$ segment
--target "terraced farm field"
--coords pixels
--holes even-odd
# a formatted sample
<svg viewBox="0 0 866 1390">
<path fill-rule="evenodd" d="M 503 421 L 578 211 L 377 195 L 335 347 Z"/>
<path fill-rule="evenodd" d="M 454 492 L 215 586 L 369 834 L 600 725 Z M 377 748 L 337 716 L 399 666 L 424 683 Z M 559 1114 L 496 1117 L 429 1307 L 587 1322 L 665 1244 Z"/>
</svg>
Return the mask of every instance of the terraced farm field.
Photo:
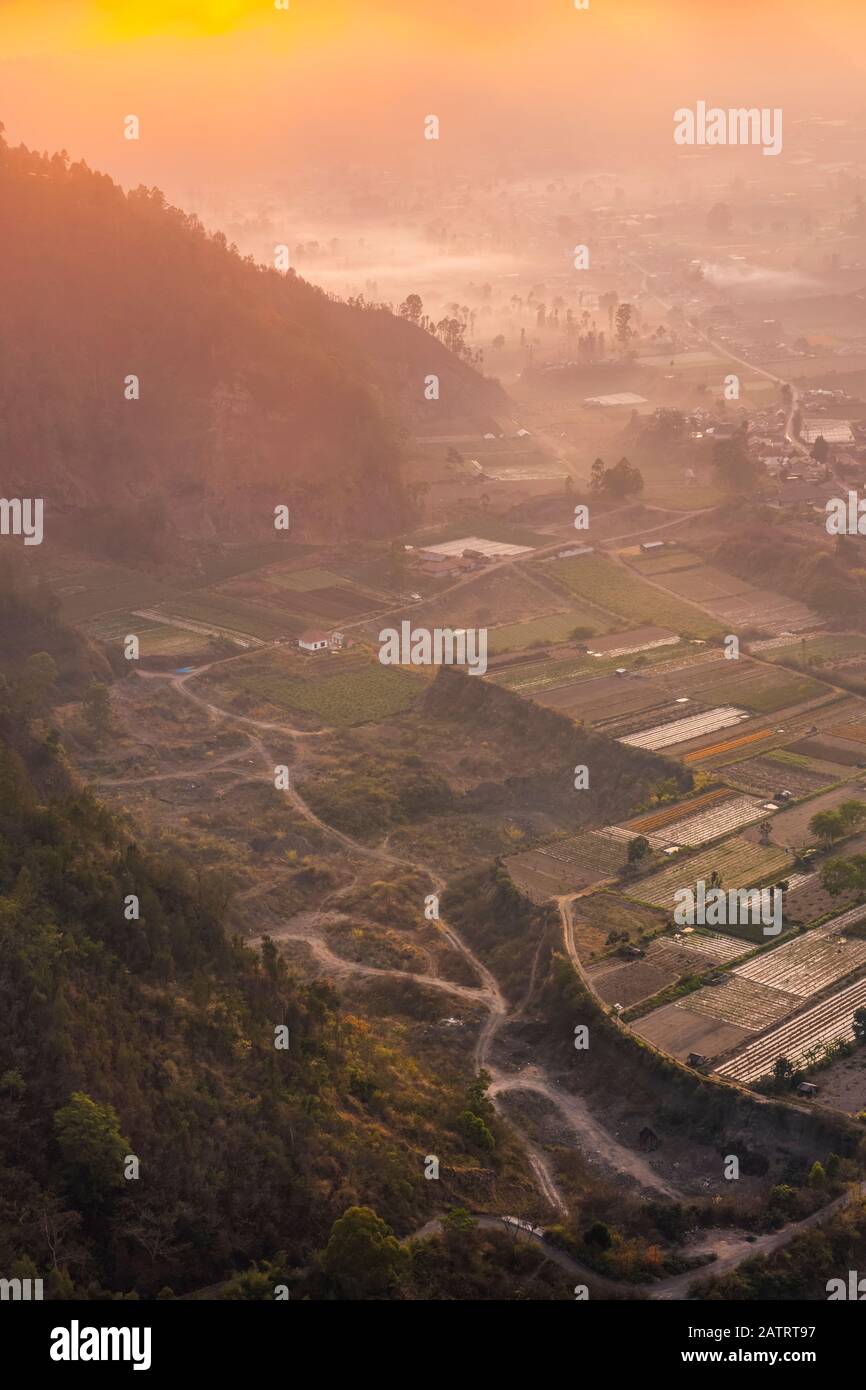
<svg viewBox="0 0 866 1390">
<path fill-rule="evenodd" d="M 856 634 L 818 634 L 793 641 L 785 636 L 750 644 L 750 650 L 760 653 L 764 659 L 772 661 L 801 661 L 805 650 L 806 664 L 817 661 L 835 664 L 866 655 L 866 638 Z"/>
<path fill-rule="evenodd" d="M 816 732 L 820 736 L 828 736 L 832 727 L 866 719 L 866 703 L 860 698 L 854 695 L 846 695 L 827 702 L 805 713 L 796 719 L 796 729 L 804 733 Z"/>
<path fill-rule="evenodd" d="M 540 903 L 552 897 L 582 888 L 616 875 L 626 862 L 628 841 L 614 839 L 599 832 L 587 832 L 543 847 L 507 857 L 504 863 L 514 882 L 533 902 Z"/>
<path fill-rule="evenodd" d="M 704 703 L 713 705 L 721 703 L 714 695 L 715 688 L 730 676 L 731 664 L 718 649 L 712 648 L 701 650 L 689 644 L 684 650 L 691 651 L 691 659 L 683 663 L 671 662 L 669 666 L 659 672 L 659 678 L 663 680 L 672 696 L 702 699 Z"/>
<path fill-rule="evenodd" d="M 856 905 L 858 894 L 854 889 L 835 895 L 828 894 L 822 887 L 820 873 L 816 872 L 790 876 L 788 892 L 785 896 L 785 920 L 795 924 L 805 925 L 829 914 L 838 914 L 843 910 Z M 862 853 L 866 848 L 866 835 L 848 843 L 845 848 L 848 854 Z"/>
<path fill-rule="evenodd" d="M 731 795 L 727 787 L 719 787 L 693 798 L 686 802 L 680 802 L 666 806 L 632 819 L 625 823 L 625 828 L 639 834 L 645 834 L 660 830 L 670 824 L 685 820 L 687 816 L 704 810 Z"/>
<path fill-rule="evenodd" d="M 845 740 L 866 744 L 866 720 L 855 720 L 828 727 L 827 731 L 830 735 Z"/>
<path fill-rule="evenodd" d="M 263 576 L 266 582 L 279 588 L 301 593 L 345 584 L 349 582 L 335 572 L 317 567 L 291 571 L 281 570 L 270 571 Z"/>
<path fill-rule="evenodd" d="M 683 704 L 668 700 L 667 702 L 609 717 L 599 717 L 593 723 L 608 736 L 620 741 L 630 736 L 646 732 L 649 727 L 658 728 L 678 721 L 683 718 Z M 698 706 L 691 705 L 694 711 Z"/>
<path fill-rule="evenodd" d="M 628 962 L 606 963 L 590 968 L 589 977 L 593 990 L 606 1004 L 617 1004 L 625 1008 L 650 998 L 676 981 L 678 973 L 669 967 L 657 966 L 646 959 Z"/>
<path fill-rule="evenodd" d="M 835 810 L 843 801 L 854 800 L 863 803 L 866 799 L 866 780 L 862 778 L 840 785 L 797 805 L 788 806 L 773 816 L 773 839 L 778 843 L 794 846 L 817 845 L 817 838 L 809 829 L 811 820 L 816 814 Z M 846 846 L 845 853 L 849 852 Z"/>
<path fill-rule="evenodd" d="M 585 652 L 556 657 L 548 656 L 541 652 L 534 654 L 527 650 L 523 658 L 492 669 L 488 672 L 488 679 L 531 697 L 537 692 L 568 684 L 571 680 L 592 679 L 610 675 L 620 666 L 636 669 L 632 655 L 641 657 L 641 679 L 645 679 L 649 667 L 662 669 L 669 660 L 672 647 L 664 646 L 646 648 L 642 645 L 634 654 L 620 653 L 595 658 Z M 628 640 L 630 633 L 623 636 Z"/>
<path fill-rule="evenodd" d="M 700 956 L 708 956 L 714 961 L 721 964 L 735 959 L 749 948 L 742 943 L 731 938 L 705 930 L 688 930 L 675 934 L 673 940 L 692 953 L 696 953 Z"/>
<path fill-rule="evenodd" d="M 615 872 L 622 866 L 627 854 L 627 843 L 617 841 L 601 831 L 592 831 L 572 837 L 556 841 L 544 848 L 544 853 L 558 862 L 594 870 L 599 869 L 607 874 Z"/>
<path fill-rule="evenodd" d="M 140 640 L 140 653 L 143 658 L 152 657 L 196 654 L 210 648 L 214 640 L 209 634 L 174 625 L 160 623 L 133 613 L 103 615 L 85 624 L 85 630 L 99 641 L 122 643 L 127 634 L 136 634 Z"/>
<path fill-rule="evenodd" d="M 833 781 L 827 773 L 813 770 L 805 758 L 799 766 L 796 755 L 784 760 L 771 753 L 765 756 L 750 758 L 728 765 L 724 772 L 730 782 L 746 791 L 769 799 L 778 790 L 790 790 L 795 797 L 807 796 L 827 786 Z"/>
<path fill-rule="evenodd" d="M 749 588 L 734 597 L 706 601 L 706 607 L 726 626 L 726 630 L 732 632 L 742 631 L 745 627 L 754 627 L 776 635 L 788 632 L 813 629 L 819 620 L 816 614 L 802 604 L 771 591 Z"/>
<path fill-rule="evenodd" d="M 154 626 L 140 633 L 140 654 L 142 658 L 155 657 L 191 656 L 206 651 L 213 643 L 209 634 L 173 625 L 166 624 Z M 136 632 L 137 628 L 131 627 L 128 632 Z"/>
<path fill-rule="evenodd" d="M 292 609 L 304 618 L 310 625 L 331 627 L 360 618 L 383 607 L 383 600 L 366 595 L 343 584 L 293 595 Z M 280 607 L 280 600 L 276 598 L 268 600 L 272 607 Z"/>
<path fill-rule="evenodd" d="M 721 874 L 721 885 L 725 891 L 742 887 L 757 887 L 784 871 L 792 861 L 786 852 L 780 849 L 753 844 L 739 836 L 734 836 L 729 841 L 686 858 L 677 856 L 670 865 L 623 890 L 627 896 L 649 904 L 670 909 L 674 908 L 676 891 L 691 886 L 699 880 L 707 881 L 715 869 Z M 737 935 L 750 928 L 736 928 L 732 934 Z"/>
<path fill-rule="evenodd" d="M 608 825 L 601 828 L 597 833 L 626 845 L 626 846 L 633 840 L 640 837 L 638 833 L 624 826 L 616 825 Z M 656 834 L 650 833 L 644 836 L 653 848 L 662 849 L 667 848 L 668 842 L 664 834 Z"/>
<path fill-rule="evenodd" d="M 764 742 L 775 737 L 774 731 L 765 729 L 751 732 L 740 735 L 685 753 L 682 759 L 684 763 L 689 764 L 718 759 L 745 746 Z"/>
<path fill-rule="evenodd" d="M 715 668 L 723 658 L 717 649 L 709 648 L 699 642 L 684 642 L 679 650 L 669 655 L 660 652 L 656 672 L 661 677 L 679 677 L 686 680 L 701 668 L 709 666 Z M 688 693 L 687 691 L 677 690 L 676 694 Z"/>
<path fill-rule="evenodd" d="M 738 975 L 736 971 L 733 975 L 728 976 L 719 984 L 706 986 L 688 997 L 688 1009 L 756 1032 L 768 1027 L 790 1014 L 799 1002 L 797 996 Z"/>
<path fill-rule="evenodd" d="M 711 955 L 690 949 L 685 943 L 689 938 L 675 937 L 667 935 L 651 942 L 645 957 L 655 965 L 670 969 L 674 979 L 698 973 L 702 973 L 714 966 L 714 959 Z"/>
<path fill-rule="evenodd" d="M 734 797 L 702 812 L 670 825 L 664 830 L 669 843 L 695 847 L 763 818 L 766 814 L 763 810 L 760 802 L 750 797 Z"/>
<path fill-rule="evenodd" d="M 314 563 L 320 547 L 299 542 L 284 534 L 280 540 L 261 541 L 218 550 L 201 558 L 201 571 L 206 585 L 214 585 L 237 575 L 266 569 L 271 566 L 279 566 L 280 570 L 286 572 L 307 567 Z"/>
<path fill-rule="evenodd" d="M 210 625 L 216 628 L 266 640 L 299 635 L 307 624 L 300 618 L 277 609 L 256 606 L 235 598 L 203 590 L 178 596 L 165 606 L 167 617 L 177 616 Z"/>
<path fill-rule="evenodd" d="M 742 656 L 736 660 L 726 659 L 723 654 L 713 653 L 705 663 L 678 671 L 659 673 L 660 678 L 665 679 L 672 694 L 696 699 L 709 704 L 736 704 L 757 713 L 768 713 L 828 693 L 828 688 L 807 676 L 757 664 Z"/>
<path fill-rule="evenodd" d="M 593 678 L 587 677 L 535 693 L 534 697 L 539 704 L 562 711 L 573 719 L 591 723 L 608 720 L 634 712 L 651 709 L 655 706 L 664 707 L 667 702 L 666 692 L 654 683 L 651 677 L 628 679 L 610 675 Z"/>
<path fill-rule="evenodd" d="M 77 569 L 65 568 L 51 575 L 51 588 L 60 600 L 62 616 L 66 622 L 80 623 L 101 614 L 134 609 L 169 600 L 174 597 L 174 586 L 153 579 L 146 575 L 130 571 L 119 566 L 82 563 Z"/>
<path fill-rule="evenodd" d="M 755 752 L 777 754 L 782 761 L 793 755 L 797 765 L 809 767 L 818 772 L 828 772 L 827 781 L 834 781 L 834 766 L 854 766 L 861 756 L 856 743 L 841 744 L 826 733 L 829 726 L 864 716 L 864 702 L 853 696 L 840 698 L 831 696 L 806 709 L 778 714 L 779 724 L 733 737 L 723 742 L 708 744 L 682 755 L 686 764 L 711 761 L 719 768 L 743 758 L 747 744 L 755 743 Z"/>
<path fill-rule="evenodd" d="M 596 674 L 599 665 L 592 658 L 585 654 L 577 656 L 552 660 L 543 656 L 533 661 L 523 661 L 513 666 L 489 671 L 486 678 L 494 683 L 530 697 L 537 692 L 567 683 L 574 678 Z"/>
<path fill-rule="evenodd" d="M 604 637 L 590 641 L 588 645 L 593 656 L 599 659 L 606 658 L 610 659 L 678 645 L 681 641 L 678 636 L 658 627 L 645 626 L 625 631 L 610 633 Z"/>
<path fill-rule="evenodd" d="M 488 649 L 491 655 L 509 651 L 525 649 L 534 645 L 553 644 L 565 642 L 578 630 L 593 634 L 606 630 L 604 622 L 586 609 L 572 608 L 568 612 L 511 623 L 488 629 Z"/>
<path fill-rule="evenodd" d="M 692 1052 L 713 1058 L 755 1037 L 753 1031 L 690 1008 L 690 1001 L 695 996 L 689 995 L 685 999 L 659 1007 L 630 1025 L 635 1033 L 662 1050 L 684 1062 Z"/>
<path fill-rule="evenodd" d="M 700 937 L 702 948 L 696 945 L 700 933 L 658 936 L 649 943 L 644 959 L 622 963 L 604 962 L 590 971 L 590 980 L 594 989 L 605 1002 L 629 1007 L 648 999 L 685 977 L 704 974 L 725 961 L 742 954 L 749 947 L 721 937 Z"/>
<path fill-rule="evenodd" d="M 529 572 L 515 569 L 483 571 L 441 597 L 430 596 L 425 603 L 390 615 L 389 624 L 398 626 L 404 616 L 419 626 L 485 627 L 489 629 L 501 624 L 515 624 L 537 618 L 542 619 L 566 605 L 566 596 L 537 580 Z M 584 625 L 594 631 L 604 630 L 613 625 L 613 620 L 599 611 L 580 608 L 586 613 Z M 441 583 L 415 573 L 410 585 L 426 593 L 426 583 Z M 571 609 L 580 605 L 568 604 Z"/>
<path fill-rule="evenodd" d="M 656 910 L 636 904 L 611 891 L 601 891 L 575 900 L 573 910 L 573 939 L 581 960 L 590 960 L 610 949 L 607 939 L 612 931 L 621 936 L 625 932 L 630 941 L 635 941 L 641 932 L 650 933 L 663 930 L 666 924 L 665 916 Z"/>
<path fill-rule="evenodd" d="M 734 1056 L 717 1067 L 717 1074 L 748 1084 L 771 1074 L 777 1058 L 786 1057 L 795 1067 L 806 1063 L 814 1049 L 820 1050 L 838 1039 L 850 1040 L 853 1036 L 852 1020 L 856 1009 L 866 1006 L 866 978 L 862 978 L 840 990 L 835 994 L 783 1023 L 760 1038 L 739 1049 Z"/>
<path fill-rule="evenodd" d="M 809 677 L 777 672 L 731 661 L 723 679 L 715 678 L 712 685 L 713 702 L 738 704 L 755 713 L 769 713 L 798 704 L 828 692 L 826 687 Z M 731 667 L 739 668 L 732 672 Z"/>
<path fill-rule="evenodd" d="M 808 758 L 840 768 L 848 768 L 853 769 L 866 762 L 866 752 L 856 745 L 847 745 L 832 741 L 832 739 L 814 737 L 800 740 L 789 745 L 791 751 Z"/>
<path fill-rule="evenodd" d="M 725 598 L 741 594 L 748 589 L 748 585 L 743 581 L 710 566 L 698 564 L 693 568 L 663 574 L 659 573 L 655 575 L 660 583 L 675 594 L 696 602 L 703 602 Z"/>
<path fill-rule="evenodd" d="M 99 641 L 122 641 L 127 634 L 134 633 L 140 635 L 146 632 L 156 630 L 162 625 L 155 619 L 144 617 L 131 611 L 103 614 L 89 620 L 82 624 L 87 634 Z"/>
<path fill-rule="evenodd" d="M 627 563 L 639 573 L 654 577 L 658 575 L 684 570 L 694 570 L 702 565 L 701 557 L 691 552 L 673 547 L 660 552 L 644 553 L 639 550 L 624 551 L 620 553 Z"/>
<path fill-rule="evenodd" d="M 628 735 L 620 739 L 622 743 L 652 751 L 682 743 L 707 735 L 741 722 L 749 717 L 745 711 L 732 706 L 722 706 L 667 723 L 655 726 L 638 733 Z"/>
<path fill-rule="evenodd" d="M 549 562 L 544 569 L 568 590 L 630 620 L 660 626 L 690 637 L 706 638 L 721 633 L 720 625 L 696 608 L 643 582 L 624 567 L 596 553 Z"/>
<path fill-rule="evenodd" d="M 352 664 L 350 668 L 321 674 L 309 679 L 275 670 L 238 673 L 234 683 L 239 687 L 281 708 L 300 711 L 317 716 L 326 724 L 343 727 L 386 718 L 410 708 L 428 686 L 425 679 L 402 669 L 382 666 L 379 662 L 371 660 Z"/>
<path fill-rule="evenodd" d="M 779 989 L 804 999 L 821 990 L 866 962 L 866 940 L 858 937 L 846 938 L 844 934 L 845 927 L 863 920 L 866 915 L 866 907 L 857 907 L 831 922 L 735 968 L 733 973 L 737 976 Z"/>
</svg>

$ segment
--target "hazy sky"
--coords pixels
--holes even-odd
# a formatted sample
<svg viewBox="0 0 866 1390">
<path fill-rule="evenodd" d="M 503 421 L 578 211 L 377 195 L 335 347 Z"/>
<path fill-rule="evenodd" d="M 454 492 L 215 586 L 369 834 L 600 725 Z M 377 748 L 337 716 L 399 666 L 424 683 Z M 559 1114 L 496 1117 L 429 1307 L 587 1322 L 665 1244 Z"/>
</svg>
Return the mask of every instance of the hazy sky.
<svg viewBox="0 0 866 1390">
<path fill-rule="evenodd" d="M 0 114 L 10 139 L 48 150 L 63 147 L 129 186 L 142 181 L 166 187 L 272 181 L 310 163 L 407 169 L 460 167 L 526 173 L 546 168 L 620 166 L 629 153 L 670 152 L 673 109 L 703 99 L 711 104 L 784 107 L 786 159 L 806 152 L 813 118 L 862 117 L 866 111 L 866 8 L 861 0 L 592 0 L 588 11 L 577 11 L 572 0 L 294 0 L 286 13 L 269 0 L 0 0 Z M 123 117 L 134 112 L 141 120 L 140 142 L 122 140 Z M 442 121 L 440 142 L 423 141 L 423 119 L 432 113 Z"/>
</svg>

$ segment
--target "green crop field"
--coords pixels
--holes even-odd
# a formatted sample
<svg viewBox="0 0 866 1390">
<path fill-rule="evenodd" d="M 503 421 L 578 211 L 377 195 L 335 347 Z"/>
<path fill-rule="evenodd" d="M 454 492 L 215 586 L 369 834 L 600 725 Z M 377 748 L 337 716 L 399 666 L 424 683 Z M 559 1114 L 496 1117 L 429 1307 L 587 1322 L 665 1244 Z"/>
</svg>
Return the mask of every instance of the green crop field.
<svg viewBox="0 0 866 1390">
<path fill-rule="evenodd" d="M 738 678 L 734 675 L 727 681 L 723 679 L 714 682 L 711 688 L 713 701 L 720 704 L 736 704 L 757 713 L 768 713 L 794 705 L 811 698 L 827 693 L 827 687 L 808 677 L 801 677 L 760 669 L 751 671 L 743 677 Z"/>
<path fill-rule="evenodd" d="M 63 619 L 74 624 L 86 621 L 98 615 L 153 605 L 174 597 L 174 588 L 131 570 L 102 566 L 73 575 L 66 574 L 51 583 L 60 600 Z"/>
<path fill-rule="evenodd" d="M 564 613 L 507 624 L 490 629 L 488 635 L 488 649 L 491 654 L 523 649 L 535 645 L 560 643 L 569 639 L 576 629 L 585 629 L 588 635 L 595 635 L 610 628 L 610 621 L 591 615 L 585 610 L 575 608 Z"/>
<path fill-rule="evenodd" d="M 664 647 L 612 658 L 597 658 L 585 654 L 563 659 L 544 659 L 521 662 L 490 673 L 487 679 L 530 697 L 536 693 L 581 677 L 591 678 L 606 675 L 618 668 L 635 668 L 639 663 L 641 670 L 671 661 L 671 653 L 681 649 L 674 647 Z"/>
<path fill-rule="evenodd" d="M 660 626 L 687 636 L 705 638 L 722 633 L 720 625 L 710 617 L 673 596 L 647 585 L 625 568 L 596 553 L 553 562 L 545 567 L 545 572 L 557 580 L 576 596 L 597 604 L 635 623 L 645 623 Z"/>
<path fill-rule="evenodd" d="M 835 661 L 866 654 L 866 638 L 853 634 L 828 634 L 799 640 L 794 640 L 783 646 L 774 647 L 759 653 L 762 659 L 770 661 L 802 661 L 804 645 L 807 664 L 814 661 Z"/>
<path fill-rule="evenodd" d="M 139 616 L 130 612 L 119 614 L 106 614 L 91 620 L 85 626 L 85 630 L 97 641 L 121 644 L 127 635 L 136 635 L 140 640 L 140 653 L 142 657 L 192 653 L 208 648 L 212 640 L 209 635 Z"/>
<path fill-rule="evenodd" d="M 701 557 L 690 552 L 671 548 L 673 549 L 663 551 L 624 556 L 630 564 L 641 574 L 653 576 L 664 573 L 701 567 L 703 562 Z"/>
<path fill-rule="evenodd" d="M 258 606 L 227 596 L 206 591 L 179 595 L 167 605 L 166 617 L 175 616 L 241 634 L 245 634 L 265 640 L 298 635 L 309 623 L 296 615 Z"/>
<path fill-rule="evenodd" d="M 597 660 L 587 655 L 564 660 L 543 660 L 521 663 L 503 670 L 490 673 L 488 678 L 497 684 L 519 692 L 541 690 L 582 674 L 593 675 L 598 673 L 599 665 Z"/>
<path fill-rule="evenodd" d="M 717 506 L 726 500 L 726 495 L 723 490 L 710 484 L 691 484 L 685 489 L 681 481 L 674 479 L 670 481 L 662 480 L 654 482 L 650 479 L 646 485 L 643 500 L 655 506 L 677 511 L 698 510 Z"/>
<path fill-rule="evenodd" d="M 146 632 L 155 630 L 162 626 L 157 620 L 138 616 L 129 611 L 118 613 L 111 613 L 98 616 L 88 620 L 82 625 L 87 633 L 98 641 L 122 641 L 127 634 L 141 635 Z"/>
<path fill-rule="evenodd" d="M 788 767 L 810 770 L 814 767 L 812 760 L 800 754 L 793 753 L 786 749 L 774 749 L 765 755 L 767 759 Z"/>
<path fill-rule="evenodd" d="M 341 727 L 387 718 L 410 708 L 427 687 L 427 679 L 398 668 L 382 666 L 378 661 L 369 661 L 362 666 L 310 680 L 289 676 L 274 670 L 243 675 L 235 682 L 238 686 L 280 707 L 302 711 L 319 717 L 324 724 Z"/>
<path fill-rule="evenodd" d="M 288 590 L 301 593 L 348 583 L 345 578 L 327 569 L 313 567 L 313 568 L 294 571 L 277 571 L 266 575 L 267 582 Z"/>
<path fill-rule="evenodd" d="M 168 656 L 198 652 L 209 647 L 212 640 L 208 634 L 167 624 L 155 626 L 140 633 L 140 653 L 142 657 L 155 656 Z M 129 630 L 135 632 L 135 627 Z"/>
<path fill-rule="evenodd" d="M 697 603 L 708 602 L 743 594 L 749 587 L 740 579 L 726 575 L 723 571 L 709 565 L 698 565 L 685 570 L 667 573 L 659 578 L 658 582 L 675 595 Z"/>
<path fill-rule="evenodd" d="M 685 858 L 677 856 L 670 865 L 623 890 L 628 897 L 670 910 L 675 906 L 677 890 L 692 887 L 699 879 L 707 882 L 715 869 L 721 874 L 721 887 L 725 890 L 760 886 L 786 870 L 792 862 L 785 851 L 776 847 L 764 847 L 736 835 L 716 847 Z"/>
<path fill-rule="evenodd" d="M 196 587 L 204 587 L 243 574 L 250 573 L 269 565 L 283 561 L 296 561 L 316 547 L 295 541 L 285 533 L 282 538 L 218 550 L 202 558 L 201 581 Z"/>
</svg>

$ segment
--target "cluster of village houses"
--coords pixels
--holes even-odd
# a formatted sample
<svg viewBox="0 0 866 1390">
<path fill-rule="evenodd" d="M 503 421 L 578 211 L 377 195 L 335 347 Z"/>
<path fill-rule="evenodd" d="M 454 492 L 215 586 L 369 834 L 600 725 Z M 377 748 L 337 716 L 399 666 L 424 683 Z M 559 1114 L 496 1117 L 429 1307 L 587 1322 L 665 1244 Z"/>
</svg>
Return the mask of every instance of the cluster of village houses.
<svg viewBox="0 0 866 1390">
<path fill-rule="evenodd" d="M 782 506 L 803 503 L 822 507 L 830 497 L 838 495 L 837 472 L 856 480 L 859 472 L 866 482 L 866 426 L 831 416 L 828 411 L 845 406 L 847 402 L 843 392 L 818 390 L 804 393 L 801 399 L 801 423 L 799 439 L 810 452 L 818 439 L 822 439 L 827 447 L 819 451 L 822 457 L 811 458 L 793 448 L 786 436 L 788 410 L 774 406 L 752 412 L 749 419 L 748 449 L 778 486 L 775 503 Z M 728 419 L 704 410 L 697 410 L 691 415 L 693 439 L 708 437 L 715 441 L 731 438 L 741 426 L 741 421 Z"/>
</svg>

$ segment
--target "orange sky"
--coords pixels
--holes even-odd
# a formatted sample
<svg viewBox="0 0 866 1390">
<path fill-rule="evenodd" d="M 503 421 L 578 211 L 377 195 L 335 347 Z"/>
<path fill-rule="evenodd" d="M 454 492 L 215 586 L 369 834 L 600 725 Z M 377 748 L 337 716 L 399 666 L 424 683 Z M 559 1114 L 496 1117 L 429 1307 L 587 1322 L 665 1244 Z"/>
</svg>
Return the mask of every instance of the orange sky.
<svg viewBox="0 0 866 1390">
<path fill-rule="evenodd" d="M 588 157 L 596 163 L 668 141 L 672 109 L 702 98 L 712 103 L 785 107 L 788 154 L 800 119 L 866 110 L 866 8 L 861 0 L 590 0 L 590 11 L 575 11 L 572 0 L 292 0 L 288 13 L 275 10 L 273 0 L 7 0 L 0 0 L 0 115 L 11 138 L 41 148 L 65 148 L 124 182 L 160 182 L 168 188 L 199 179 L 273 179 L 309 161 L 415 167 L 428 153 L 418 133 L 425 114 L 436 112 L 443 122 L 435 158 L 445 161 L 524 159 L 527 168 Z M 141 142 L 121 141 L 122 118 L 132 111 L 142 119 Z"/>
</svg>

